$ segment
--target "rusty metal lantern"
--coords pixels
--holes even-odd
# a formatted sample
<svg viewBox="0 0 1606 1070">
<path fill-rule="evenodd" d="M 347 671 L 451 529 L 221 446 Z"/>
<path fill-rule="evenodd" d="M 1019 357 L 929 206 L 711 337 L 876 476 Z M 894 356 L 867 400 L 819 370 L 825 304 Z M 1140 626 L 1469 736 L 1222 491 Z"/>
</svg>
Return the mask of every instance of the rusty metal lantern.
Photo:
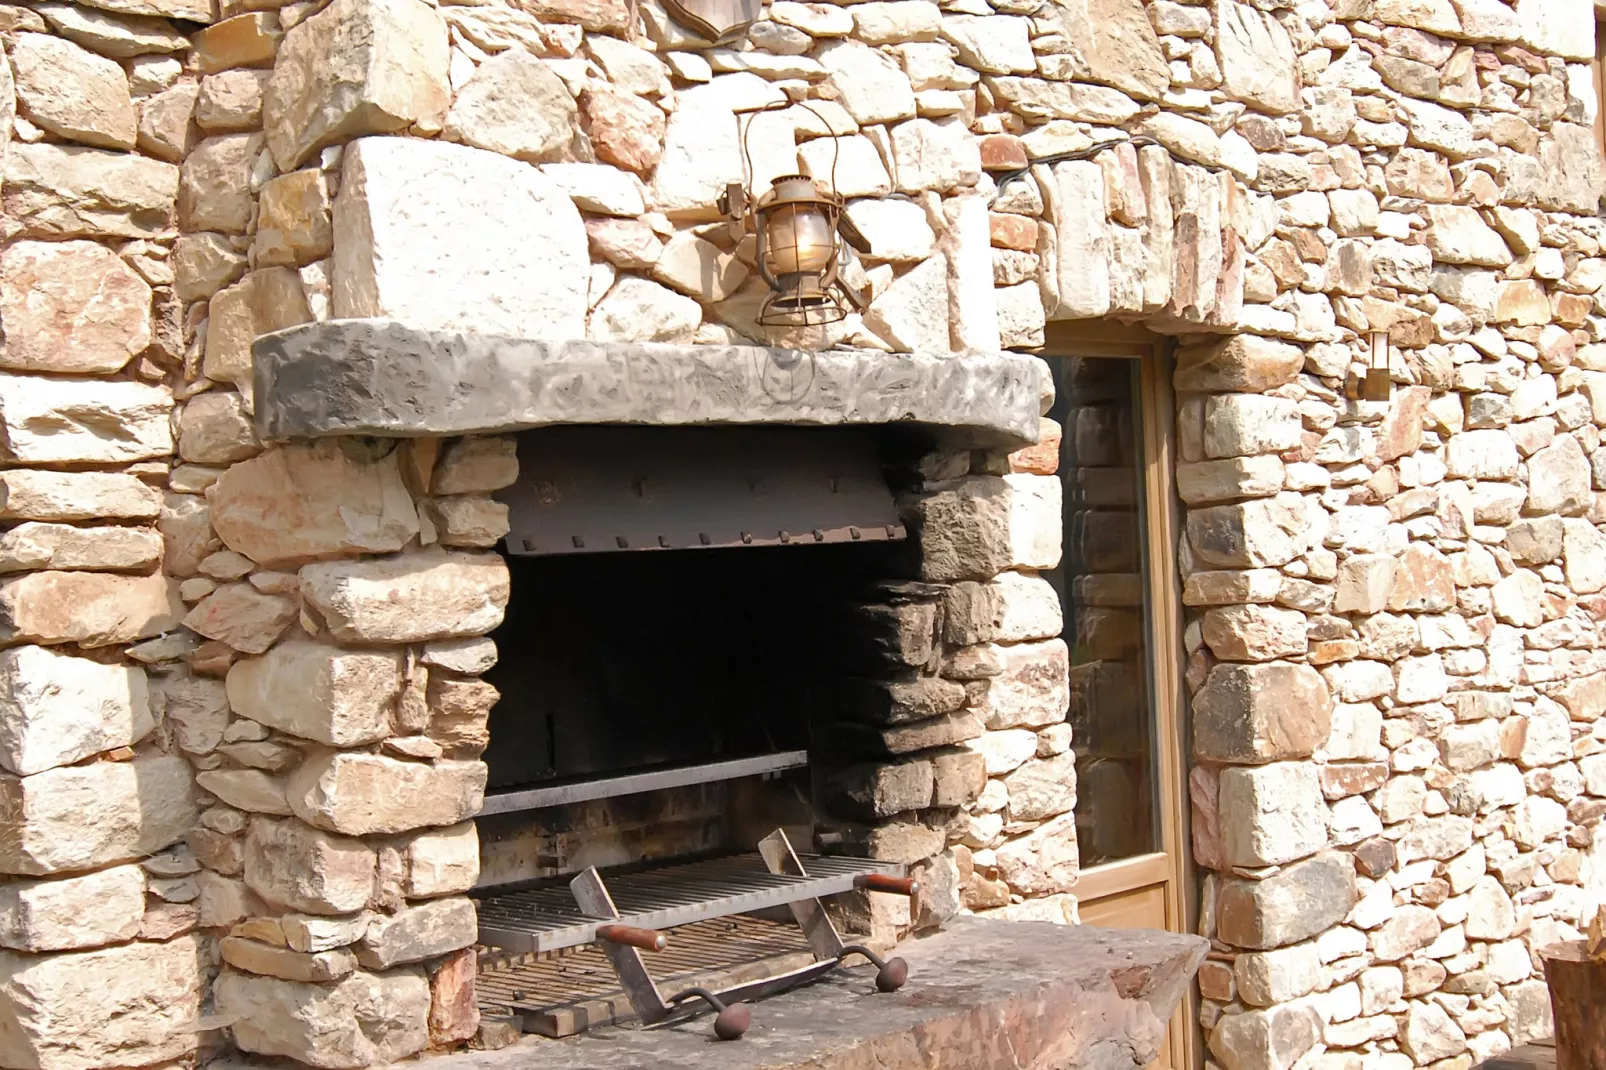
<svg viewBox="0 0 1606 1070">
<path fill-rule="evenodd" d="M 1389 346 L 1390 338 L 1388 330 L 1372 330 L 1369 334 L 1371 352 L 1362 387 L 1361 395 L 1364 400 L 1378 402 L 1388 402 L 1391 396 L 1391 380 L 1389 364 Z"/>
<path fill-rule="evenodd" d="M 860 311 L 866 306 L 861 296 L 840 277 L 842 237 L 859 246 L 861 242 L 843 217 L 844 199 L 834 191 L 835 154 L 829 189 L 808 176 L 797 174 L 774 177 L 771 188 L 755 199 L 741 183 L 730 183 L 718 203 L 738 241 L 749 232 L 755 237 L 757 272 L 772 291 L 761 307 L 757 322 L 764 326 L 811 326 L 841 321 L 849 312 L 842 300 L 843 294 Z M 750 120 L 741 140 L 749 176 L 752 172 L 747 140 L 752 125 Z M 742 114 L 750 115 L 785 105 L 773 105 Z M 820 114 L 801 101 L 798 105 Z"/>
</svg>

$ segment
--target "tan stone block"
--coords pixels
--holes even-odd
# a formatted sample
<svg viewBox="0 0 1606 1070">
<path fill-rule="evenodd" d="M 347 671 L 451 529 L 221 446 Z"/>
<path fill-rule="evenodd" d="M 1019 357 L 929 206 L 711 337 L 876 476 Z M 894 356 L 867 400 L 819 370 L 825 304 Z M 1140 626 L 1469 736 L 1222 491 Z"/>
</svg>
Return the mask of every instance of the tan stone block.
<svg viewBox="0 0 1606 1070">
<path fill-rule="evenodd" d="M 213 74 L 233 68 L 271 66 L 283 35 L 277 11 L 249 11 L 220 21 L 197 32 L 191 39 L 197 63 L 204 73 Z"/>
<path fill-rule="evenodd" d="M 357 958 L 365 969 L 380 970 L 433 958 L 469 946 L 475 942 L 478 932 L 476 908 L 473 901 L 465 898 L 448 898 L 408 907 L 397 914 L 377 916 L 369 925 L 365 935 L 355 946 Z"/>
<path fill-rule="evenodd" d="M 220 974 L 214 990 L 218 1013 L 233 1019 L 235 1042 L 245 1051 L 290 1057 L 314 1067 L 351 1068 L 392 1062 L 418 1052 L 428 1045 L 429 985 L 422 970 L 406 969 L 383 974 L 356 972 L 333 984 L 315 984 L 260 976 L 227 969 Z"/>
<path fill-rule="evenodd" d="M 200 1013 L 204 955 L 195 936 L 183 936 L 166 943 L 139 942 L 93 951 L 41 955 L 0 952 L 0 1001 L 7 1009 L 7 1027 L 0 1035 L 0 1064 L 39 1070 L 100 1070 L 107 1067 L 161 1065 L 192 1060 L 199 1040 L 194 1026 Z"/>
<path fill-rule="evenodd" d="M 514 48 L 483 61 L 459 88 L 446 119 L 442 137 L 529 162 L 539 163 L 563 158 L 578 126 L 578 110 L 571 92 L 546 63 L 526 49 Z"/>
<path fill-rule="evenodd" d="M 1207 760 L 1254 763 L 1306 757 L 1329 738 L 1333 702 L 1327 686 L 1315 671 L 1306 666 L 1287 662 L 1262 665 L 1220 665 L 1213 668 L 1204 686 L 1193 698 L 1194 754 Z"/>
<path fill-rule="evenodd" d="M 151 288 L 112 251 L 94 242 L 21 242 L 12 244 L 0 258 L 0 313 L 5 323 L 5 343 L 0 352 L 0 366 L 15 370 L 54 373 L 115 373 L 151 343 Z"/>
<path fill-rule="evenodd" d="M 99 519 L 152 519 L 160 513 L 161 493 L 131 474 L 88 472 L 76 473 L 14 469 L 0 473 L 0 520 L 65 521 Z"/>
<path fill-rule="evenodd" d="M 115 645 L 159 634 L 174 627 L 183 611 L 172 585 L 164 575 L 126 576 L 106 573 L 43 571 L 0 581 L 0 638 L 12 642 L 62 643 L 71 641 L 86 647 Z"/>
<path fill-rule="evenodd" d="M 222 960 L 229 965 L 248 973 L 310 983 L 334 981 L 349 974 L 357 967 L 356 955 L 343 947 L 311 953 L 305 953 L 256 941 L 231 934 L 220 941 L 219 948 Z"/>
<path fill-rule="evenodd" d="M 487 634 L 501 621 L 509 593 L 507 566 L 499 555 L 437 550 L 424 550 L 381 559 L 306 565 L 300 571 L 303 602 L 320 617 L 336 640 L 369 643 L 408 643 Z"/>
<path fill-rule="evenodd" d="M 45 880 L 21 880 L 0 884 L 0 946 L 31 952 L 73 950 L 125 942 L 140 934 L 145 908 L 145 874 L 138 865 L 123 865 L 79 876 Z"/>
<path fill-rule="evenodd" d="M 1218 659 L 1238 661 L 1266 661 L 1305 654 L 1308 644 L 1305 614 L 1295 610 L 1251 603 L 1213 607 L 1206 612 L 1202 622 L 1204 639 Z"/>
<path fill-rule="evenodd" d="M 0 420 L 4 427 L 5 444 L 13 459 L 24 464 L 116 464 L 168 456 L 174 447 L 169 418 L 173 403 L 170 389 L 130 381 L 74 380 L 0 374 Z"/>
<path fill-rule="evenodd" d="M 223 71 L 201 80 L 193 117 L 198 125 L 209 133 L 249 131 L 261 128 L 261 109 L 262 93 L 270 71 L 241 69 Z"/>
<path fill-rule="evenodd" d="M 179 841 L 193 824 L 197 814 L 189 765 L 182 757 L 148 753 L 129 760 L 56 768 L 27 777 L 0 776 L 0 872 L 34 875 L 89 869 L 139 858 Z"/>
<path fill-rule="evenodd" d="M 46 34 L 22 33 L 12 38 L 10 59 L 14 72 L 15 89 L 22 114 L 41 128 L 64 139 L 108 149 L 132 150 L 135 143 L 136 120 L 126 75 L 114 60 L 91 52 L 67 40 Z"/>
<path fill-rule="evenodd" d="M 288 792 L 292 811 L 315 827 L 351 835 L 405 832 L 424 827 L 453 825 L 478 812 L 483 799 L 487 768 L 481 762 L 440 760 L 427 764 L 356 752 L 330 752 L 309 758 L 289 777 Z"/>
<path fill-rule="evenodd" d="M 254 200 L 251 191 L 251 174 L 254 162 L 264 142 L 260 133 L 236 133 L 207 138 L 188 153 L 183 164 L 177 199 L 178 216 L 181 227 L 186 230 L 244 234 L 249 226 Z"/>
<path fill-rule="evenodd" d="M 1042 726 L 1062 722 L 1069 707 L 1069 652 L 1063 639 L 998 647 L 1001 673 L 987 681 L 986 696 L 976 709 L 988 729 L 994 730 L 1024 726 Z"/>
<path fill-rule="evenodd" d="M 1000 477 L 978 476 L 964 477 L 919 501 L 916 508 L 921 518 L 922 566 L 926 578 L 939 583 L 971 578 L 986 579 L 1012 568 L 1039 569 L 1056 567 L 1061 554 L 1060 483 L 1056 477 L 1013 474 Z"/>
<path fill-rule="evenodd" d="M 952 585 L 944 602 L 944 634 L 948 642 L 958 645 L 997 642 L 1007 643 L 1056 637 L 1063 631 L 1064 623 L 1058 594 L 1046 580 L 1034 574 L 1006 572 L 985 583 L 965 581 Z"/>
<path fill-rule="evenodd" d="M 137 145 L 141 152 L 173 164 L 179 164 L 201 139 L 202 132 L 191 122 L 200 87 L 191 81 L 173 86 L 140 102 Z"/>
<path fill-rule="evenodd" d="M 1312 854 L 1328 844 L 1328 812 L 1322 796 L 1315 765 L 1302 762 L 1282 762 L 1262 766 L 1228 768 L 1221 771 L 1219 800 L 1225 861 L 1232 866 L 1254 867 L 1283 864 Z"/>
<path fill-rule="evenodd" d="M 471 820 L 455 825 L 418 834 L 408 839 L 405 851 L 407 875 L 402 893 L 409 898 L 426 898 L 464 893 L 477 883 L 480 870 L 480 854 L 477 828 Z"/>
<path fill-rule="evenodd" d="M 282 170 L 296 169 L 319 148 L 364 135 L 394 133 L 416 125 L 440 129 L 452 98 L 448 79 L 449 49 L 446 25 L 438 12 L 417 0 L 339 0 L 286 33 L 264 99 L 264 121 L 272 151 Z"/>
<path fill-rule="evenodd" d="M 290 734 L 336 746 L 354 746 L 377 741 L 390 734 L 390 712 L 402 689 L 402 665 L 400 652 L 349 650 L 297 636 L 269 650 L 264 656 L 237 661 L 228 671 L 227 686 L 229 701 L 237 713 Z"/>
<path fill-rule="evenodd" d="M 254 250 L 257 265 L 293 265 L 305 264 L 328 256 L 333 247 L 332 201 L 329 195 L 327 180 L 321 170 L 314 168 L 282 175 L 265 183 L 259 196 L 259 218 Z"/>
<path fill-rule="evenodd" d="M 246 836 L 244 883 L 268 902 L 312 914 L 327 915 L 349 914 L 366 906 L 374 892 L 377 860 L 374 850 L 359 840 L 327 834 L 294 819 L 252 818 Z"/>
<path fill-rule="evenodd" d="M 30 571 L 44 569 L 81 570 L 146 570 L 155 566 L 161 559 L 162 541 L 157 531 L 140 528 L 116 527 L 81 528 L 63 524 L 26 522 L 0 535 L 0 572 Z"/>
<path fill-rule="evenodd" d="M 203 365 L 204 374 L 213 381 L 233 383 L 245 398 L 250 399 L 254 388 L 251 346 L 257 336 L 311 321 L 313 317 L 299 274 L 286 267 L 269 267 L 248 274 L 238 283 L 211 296 Z"/>
<path fill-rule="evenodd" d="M 0 767 L 21 777 L 66 765 L 107 750 L 133 745 L 154 730 L 144 670 L 136 666 L 110 665 L 36 646 L 23 646 L 0 652 Z"/>
<path fill-rule="evenodd" d="M 1355 867 L 1350 855 L 1330 850 L 1285 868 L 1263 880 L 1222 879 L 1217 897 L 1217 935 L 1225 942 L 1252 949 L 1268 949 L 1288 945 L 1317 934 L 1342 921 L 1356 901 Z"/>
<path fill-rule="evenodd" d="M 1173 377 L 1175 388 L 1182 392 L 1261 391 L 1272 389 L 1292 381 L 1303 367 L 1305 355 L 1299 347 L 1283 342 L 1251 335 L 1236 335 L 1209 345 L 1183 347 L 1177 351 L 1177 365 Z"/>
<path fill-rule="evenodd" d="M 223 586 L 197 604 L 184 619 L 184 625 L 200 635 L 223 642 L 246 654 L 260 654 L 268 650 L 297 618 L 298 608 L 294 600 L 288 597 L 261 593 L 248 584 L 238 583 Z"/>
<path fill-rule="evenodd" d="M 504 504 L 487 497 L 466 495 L 428 500 L 427 509 L 441 545 L 449 547 L 480 548 L 493 548 L 509 531 L 508 507 Z"/>
<path fill-rule="evenodd" d="M 256 769 L 218 769 L 197 773 L 196 786 L 214 796 L 220 801 L 242 811 L 287 817 L 291 812 L 286 797 L 286 787 L 283 778 L 275 777 Z"/>
<path fill-rule="evenodd" d="M 4 211 L 21 227 L 21 236 L 51 238 L 114 236 L 132 238 L 151 238 L 169 228 L 180 174 L 171 164 L 123 153 L 49 143 L 26 144 L 11 144 L 4 165 Z"/>
</svg>

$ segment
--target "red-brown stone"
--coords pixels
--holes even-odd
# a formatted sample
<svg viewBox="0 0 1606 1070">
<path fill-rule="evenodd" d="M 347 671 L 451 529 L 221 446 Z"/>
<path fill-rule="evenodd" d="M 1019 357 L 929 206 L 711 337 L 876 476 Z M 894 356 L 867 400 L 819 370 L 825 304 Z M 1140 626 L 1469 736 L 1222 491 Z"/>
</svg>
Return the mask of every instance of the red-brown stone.
<svg viewBox="0 0 1606 1070">
<path fill-rule="evenodd" d="M 991 241 L 992 246 L 1026 252 L 1035 251 L 1039 228 L 1036 220 L 1026 216 L 997 213 L 992 213 L 989 218 Z"/>
<path fill-rule="evenodd" d="M 469 1040 L 475 1035 L 479 1026 L 479 1014 L 476 997 L 476 983 L 477 967 L 475 950 L 469 946 L 444 957 L 430 975 L 431 1004 L 428 1019 L 431 1045 L 442 1047 Z"/>
<path fill-rule="evenodd" d="M 1008 134 L 995 134 L 982 138 L 979 147 L 983 169 L 990 172 L 1014 170 L 1028 165 L 1028 156 L 1024 146 L 1019 138 Z"/>
<path fill-rule="evenodd" d="M 650 172 L 657 164 L 661 155 L 666 123 L 663 111 L 651 102 L 600 84 L 586 90 L 580 98 L 586 129 L 598 159 L 643 174 Z"/>
</svg>

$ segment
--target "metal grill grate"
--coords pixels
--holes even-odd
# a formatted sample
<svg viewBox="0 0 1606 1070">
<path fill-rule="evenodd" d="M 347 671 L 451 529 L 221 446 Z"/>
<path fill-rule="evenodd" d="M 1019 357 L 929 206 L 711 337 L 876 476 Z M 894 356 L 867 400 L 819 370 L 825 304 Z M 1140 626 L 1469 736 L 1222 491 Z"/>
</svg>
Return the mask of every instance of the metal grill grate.
<svg viewBox="0 0 1606 1070">
<path fill-rule="evenodd" d="M 743 854 L 606 876 L 607 889 L 620 915 L 618 923 L 652 929 L 664 929 L 850 891 L 856 877 L 874 873 L 896 874 L 902 870 L 897 864 L 837 856 L 804 856 L 801 860 L 809 877 L 770 873 L 759 854 Z M 583 914 L 566 884 L 489 896 L 479 901 L 480 942 L 511 952 L 541 953 L 592 942 L 598 925 L 611 921 Z"/>
</svg>

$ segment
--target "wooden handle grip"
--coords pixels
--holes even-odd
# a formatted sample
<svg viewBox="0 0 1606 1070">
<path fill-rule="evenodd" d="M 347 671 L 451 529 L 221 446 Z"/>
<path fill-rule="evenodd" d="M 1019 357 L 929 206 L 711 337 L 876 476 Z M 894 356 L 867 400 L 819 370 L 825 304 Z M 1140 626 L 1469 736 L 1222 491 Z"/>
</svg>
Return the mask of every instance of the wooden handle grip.
<svg viewBox="0 0 1606 1070">
<path fill-rule="evenodd" d="M 872 873 L 855 877 L 855 886 L 870 891 L 898 894 L 914 896 L 919 890 L 919 882 L 912 878 L 895 876 L 887 874 Z"/>
<path fill-rule="evenodd" d="M 667 946 L 667 935 L 659 931 L 645 928 L 614 924 L 600 925 L 596 932 L 597 938 L 614 943 L 623 944 L 647 951 L 663 951 Z"/>
</svg>

